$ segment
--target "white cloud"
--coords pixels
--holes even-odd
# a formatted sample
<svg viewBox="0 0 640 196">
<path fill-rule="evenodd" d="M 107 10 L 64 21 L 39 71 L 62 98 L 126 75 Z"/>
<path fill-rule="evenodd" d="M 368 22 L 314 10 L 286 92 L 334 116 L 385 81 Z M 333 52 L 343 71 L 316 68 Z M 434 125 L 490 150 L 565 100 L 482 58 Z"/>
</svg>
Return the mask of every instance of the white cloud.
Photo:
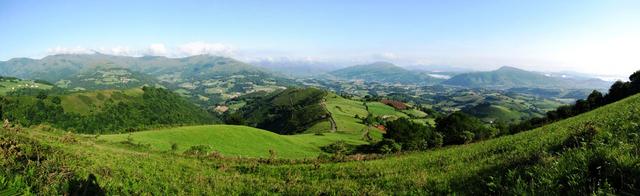
<svg viewBox="0 0 640 196">
<path fill-rule="evenodd" d="M 105 53 L 114 55 L 129 56 L 140 56 L 140 51 L 135 50 L 129 47 L 117 46 L 118 47 L 114 47 L 107 50 L 101 50 L 101 53 Z"/>
<path fill-rule="evenodd" d="M 373 60 L 382 61 L 389 61 L 398 60 L 399 58 L 399 56 L 394 53 L 389 52 L 385 52 L 383 53 L 373 54 L 372 57 Z"/>
<path fill-rule="evenodd" d="M 146 51 L 145 55 L 158 56 L 166 56 L 170 53 L 169 52 L 167 48 L 164 44 L 157 43 L 155 44 L 151 44 L 148 48 L 147 53 Z"/>
<path fill-rule="evenodd" d="M 60 54 L 92 54 L 96 52 L 90 49 L 78 46 L 70 48 L 58 46 L 57 47 L 48 49 L 47 52 L 47 54 L 51 55 Z"/>
<path fill-rule="evenodd" d="M 224 44 L 218 43 L 195 42 L 184 44 L 178 47 L 176 52 L 177 52 L 176 56 L 189 56 L 205 54 L 216 55 L 227 56 L 231 56 L 235 54 L 233 47 Z"/>
<path fill-rule="evenodd" d="M 106 54 L 124 56 L 141 56 L 145 55 L 175 57 L 183 57 L 204 54 L 226 56 L 235 56 L 239 55 L 235 52 L 234 48 L 229 45 L 218 43 L 195 42 L 191 42 L 175 47 L 170 47 L 161 43 L 154 43 L 145 48 L 134 48 L 127 46 L 106 47 L 90 48 L 78 46 L 74 47 L 59 47 L 51 48 L 47 50 L 47 55 L 62 54 L 92 54 L 96 52 Z"/>
</svg>

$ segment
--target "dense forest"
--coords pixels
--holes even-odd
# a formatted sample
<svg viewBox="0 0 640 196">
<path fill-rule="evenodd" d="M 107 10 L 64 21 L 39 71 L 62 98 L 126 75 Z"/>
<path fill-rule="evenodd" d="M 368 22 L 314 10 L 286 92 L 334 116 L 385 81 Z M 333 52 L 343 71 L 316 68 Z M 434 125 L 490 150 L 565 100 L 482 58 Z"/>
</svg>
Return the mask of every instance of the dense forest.
<svg viewBox="0 0 640 196">
<path fill-rule="evenodd" d="M 23 126 L 29 126 L 41 124 L 49 124 L 55 127 L 81 133 L 102 133 L 127 132 L 158 126 L 171 125 L 209 124 L 216 122 L 215 117 L 172 92 L 160 88 L 142 87 L 143 93 L 141 98 L 129 99 L 117 102 L 109 100 L 100 111 L 85 115 L 64 111 L 59 94 L 49 94 L 49 91 L 39 91 L 36 96 L 23 95 L 28 93 L 24 92 L 19 95 L 0 97 L 0 117 Z"/>
</svg>

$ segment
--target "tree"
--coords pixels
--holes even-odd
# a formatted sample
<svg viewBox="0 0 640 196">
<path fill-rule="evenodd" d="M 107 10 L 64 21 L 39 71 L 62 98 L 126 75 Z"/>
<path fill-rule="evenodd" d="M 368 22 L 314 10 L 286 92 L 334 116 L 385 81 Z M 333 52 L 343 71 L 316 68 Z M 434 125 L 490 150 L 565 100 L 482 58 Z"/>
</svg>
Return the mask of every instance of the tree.
<svg viewBox="0 0 640 196">
<path fill-rule="evenodd" d="M 403 150 L 426 150 L 429 146 L 429 141 L 433 140 L 433 131 L 430 127 L 417 123 L 411 121 L 405 118 L 401 118 L 387 123 L 387 132 L 383 135 L 385 139 L 391 139 L 400 144 Z"/>
<path fill-rule="evenodd" d="M 628 96 L 629 88 L 629 83 L 624 82 L 620 81 L 617 81 L 610 87 L 609 92 L 605 97 L 605 101 L 608 103 L 612 103 L 616 101 L 620 100 Z"/>
<path fill-rule="evenodd" d="M 587 100 L 592 109 L 601 106 L 603 103 L 603 97 L 602 93 L 596 90 L 595 90 L 588 96 Z"/>
<path fill-rule="evenodd" d="M 58 105 L 61 104 L 61 100 L 60 97 L 56 96 L 52 98 L 51 101 L 53 103 Z"/>
<path fill-rule="evenodd" d="M 588 101 L 581 99 L 579 101 L 578 99 L 573 107 L 573 113 L 577 115 L 591 110 L 591 106 L 589 102 L 590 101 Z"/>
<path fill-rule="evenodd" d="M 363 119 L 363 124 L 370 126 L 374 124 L 376 121 L 376 120 L 372 114 L 370 113 L 366 116 L 367 117 Z"/>
<path fill-rule="evenodd" d="M 483 124 L 480 120 L 469 115 L 465 114 L 461 112 L 455 112 L 447 116 L 436 119 L 436 131 L 444 135 L 444 144 L 448 145 L 451 144 L 461 144 L 471 142 L 469 139 L 476 139 L 481 140 L 490 138 L 495 136 L 495 130 L 490 129 Z M 473 134 L 474 136 L 469 135 L 469 133 Z"/>
<path fill-rule="evenodd" d="M 387 154 L 399 152 L 402 150 L 402 146 L 393 140 L 391 139 L 383 139 L 383 140 L 377 143 L 376 145 L 376 149 L 378 149 L 378 152 L 385 154 Z"/>
<path fill-rule="evenodd" d="M 639 70 L 635 72 L 628 78 L 630 79 L 631 87 L 633 91 L 632 95 L 633 94 L 640 92 L 640 70 Z"/>
<path fill-rule="evenodd" d="M 231 113 L 233 114 L 229 114 L 225 119 L 225 124 L 236 125 L 245 125 L 245 122 L 243 117 L 238 113 Z"/>
<path fill-rule="evenodd" d="M 46 92 L 45 91 L 42 91 L 38 92 L 38 93 L 36 97 L 41 100 L 43 100 L 47 98 L 48 96 Z"/>
<path fill-rule="evenodd" d="M 631 75 L 630 76 L 629 78 L 631 83 L 640 83 L 640 70 L 639 70 L 635 72 Z"/>
<path fill-rule="evenodd" d="M 442 134 L 438 132 L 434 132 L 432 139 L 430 142 L 430 145 L 433 147 L 437 148 L 443 146 L 444 142 L 444 138 L 443 134 Z"/>
</svg>

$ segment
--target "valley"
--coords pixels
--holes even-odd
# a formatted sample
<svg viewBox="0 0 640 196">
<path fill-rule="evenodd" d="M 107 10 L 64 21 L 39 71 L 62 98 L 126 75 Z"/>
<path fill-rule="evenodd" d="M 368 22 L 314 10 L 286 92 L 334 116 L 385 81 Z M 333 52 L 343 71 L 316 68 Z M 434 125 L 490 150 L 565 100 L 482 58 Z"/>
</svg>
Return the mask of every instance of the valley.
<svg viewBox="0 0 640 196">
<path fill-rule="evenodd" d="M 604 189 L 618 193 L 636 190 L 637 182 L 617 182 L 615 176 L 635 177 L 637 167 L 631 166 L 638 158 L 633 152 L 640 102 L 638 72 L 631 75 L 628 82 L 617 81 L 603 94 L 607 87 L 595 89 L 576 86 L 536 85 L 543 75 L 514 68 L 503 68 L 489 74 L 508 75 L 516 71 L 521 77 L 481 81 L 477 84 L 450 83 L 485 72 L 457 73 L 449 79 L 432 79 L 427 72 L 415 73 L 389 63 L 379 62 L 307 77 L 291 77 L 225 57 L 197 56 L 174 59 L 159 57 L 117 57 L 96 54 L 46 57 L 6 73 L 23 73 L 26 79 L 2 77 L 0 115 L 5 121 L 0 133 L 0 154 L 7 169 L 0 176 L 0 193 L 51 194 L 93 191 L 97 194 L 220 194 L 266 193 L 293 194 L 302 191 L 317 194 L 339 194 L 347 192 L 370 194 L 507 194 L 564 192 L 580 194 Z M 61 76 L 51 81 L 40 80 L 37 69 L 52 61 L 62 65 L 79 67 L 81 71 L 70 73 L 66 68 L 46 70 L 60 73 L 45 76 Z M 587 182 L 563 177 L 571 172 L 580 177 L 611 184 L 594 186 Z M 589 170 L 594 164 L 611 172 L 606 175 L 593 177 Z M 572 81 L 546 78 L 563 84 Z M 619 160 L 613 156 L 625 153 Z M 515 186 L 523 189 L 504 189 Z M 162 62 L 164 67 L 153 67 Z M 576 185 L 587 189 L 570 187 Z"/>
</svg>

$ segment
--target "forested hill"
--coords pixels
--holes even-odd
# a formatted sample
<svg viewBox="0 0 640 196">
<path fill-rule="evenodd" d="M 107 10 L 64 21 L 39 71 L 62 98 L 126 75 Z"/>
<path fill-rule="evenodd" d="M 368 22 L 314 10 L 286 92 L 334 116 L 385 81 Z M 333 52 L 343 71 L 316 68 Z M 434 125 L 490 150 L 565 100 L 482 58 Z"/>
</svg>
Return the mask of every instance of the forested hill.
<svg viewBox="0 0 640 196">
<path fill-rule="evenodd" d="M 388 62 L 377 62 L 372 64 L 357 65 L 333 71 L 329 73 L 332 76 L 342 79 L 360 80 L 380 82 L 397 83 L 410 84 L 429 85 L 436 84 L 443 80 L 427 75 L 429 74 L 410 71 Z"/>
<path fill-rule="evenodd" d="M 98 68 L 123 68 L 153 76 L 178 73 L 185 77 L 188 77 L 195 74 L 200 75 L 207 75 L 216 74 L 220 75 L 245 72 L 252 73 L 265 72 L 265 70 L 233 59 L 224 57 L 207 55 L 200 55 L 181 58 L 170 58 L 158 56 L 131 57 L 127 56 L 118 56 L 102 54 L 63 54 L 47 56 L 41 59 L 19 58 L 12 59 L 8 61 L 0 61 L 0 75 L 4 75 L 30 79 L 41 79 L 54 82 L 71 77 L 78 73 L 89 72 Z"/>
<path fill-rule="evenodd" d="M 76 93 L 68 95 L 47 94 L 47 91 L 42 91 L 36 95 L 32 96 L 25 95 L 0 97 L 0 117 L 14 123 L 26 126 L 36 125 L 44 123 L 63 129 L 81 133 L 102 133 L 127 132 L 161 126 L 176 125 L 209 124 L 217 121 L 215 117 L 176 94 L 161 88 L 143 87 L 140 94 L 121 92 L 112 92 L 108 96 L 103 93 L 97 92 Z M 101 104 L 93 109 L 83 109 L 81 102 L 87 102 L 83 104 L 93 106 Z"/>
<path fill-rule="evenodd" d="M 328 120 L 329 114 L 321 104 L 326 92 L 322 90 L 311 88 L 300 89 L 298 88 L 291 88 L 284 90 L 275 92 L 263 97 L 247 99 L 247 105 L 241 108 L 236 115 L 240 118 L 245 119 L 244 124 L 272 131 L 281 134 L 293 134 L 303 132 L 308 128 L 319 122 Z"/>
<path fill-rule="evenodd" d="M 512 67 L 505 66 L 495 71 L 466 73 L 457 75 L 443 82 L 442 84 L 467 87 L 476 88 L 495 88 L 504 89 L 516 87 L 558 88 L 581 89 L 606 89 L 611 83 L 598 79 L 591 78 L 589 79 L 579 79 L 558 77 L 543 75 L 545 74 L 520 69 Z"/>
</svg>

